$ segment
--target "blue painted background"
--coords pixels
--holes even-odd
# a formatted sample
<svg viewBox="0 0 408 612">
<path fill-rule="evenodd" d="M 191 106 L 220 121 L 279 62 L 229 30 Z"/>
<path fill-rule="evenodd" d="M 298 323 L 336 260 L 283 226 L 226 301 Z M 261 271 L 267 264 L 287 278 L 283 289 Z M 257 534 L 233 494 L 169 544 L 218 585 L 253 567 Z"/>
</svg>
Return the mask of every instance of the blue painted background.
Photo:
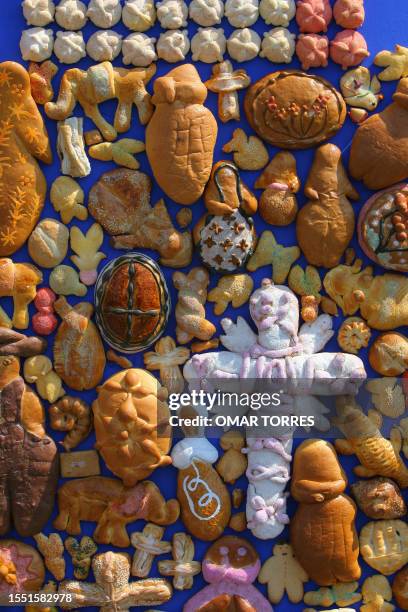
<svg viewBox="0 0 408 612">
<path fill-rule="evenodd" d="M 370 67 L 376 53 L 383 49 L 391 49 L 395 43 L 407 44 L 408 10 L 408 0 L 366 0 L 366 20 L 360 31 L 366 37 L 371 55 L 363 64 Z M 0 59 L 20 61 L 19 41 L 22 29 L 26 27 L 19 0 L 5 0 L 1 3 L 0 38 Z M 253 81 L 282 67 L 301 68 L 296 56 L 290 65 L 280 66 L 259 58 L 243 64 Z M 167 498 L 176 497 L 176 484 L 177 470 L 170 466 L 156 471 L 152 477 Z M 42 166 L 49 185 L 60 175 L 60 164 L 56 154 L 56 123 L 45 118 L 55 159 L 52 166 Z M 192 590 L 174 593 L 172 600 L 160 609 L 170 612 L 180 611 L 187 600 L 206 584 L 199 575 Z M 86 194 L 102 173 L 116 167 L 113 163 L 108 163 L 92 160 L 92 174 L 79 182 Z M 215 154 L 215 161 L 230 157 L 222 152 L 222 146 L 231 138 L 233 130 L 238 126 L 237 122 L 230 122 L 225 125 L 219 123 L 219 132 Z M 333 141 L 344 151 L 344 162 L 348 162 L 348 151 L 355 127 L 349 119 Z M 304 184 L 312 163 L 314 150 L 295 152 L 300 178 Z M 288 245 L 296 245 L 295 224 L 285 228 L 272 228 L 278 242 Z M 330 62 L 328 68 L 311 71 L 326 78 L 338 87 L 342 71 L 340 67 Z M 253 541 L 263 561 L 270 556 L 274 542 L 255 540 L 248 531 L 241 535 Z M 135 109 L 131 129 L 125 136 L 144 140 L 144 129 L 140 126 Z M 390 101 L 397 82 L 383 84 L 384 99 L 378 109 L 383 109 Z M 356 216 L 370 194 L 361 184 L 355 183 L 361 197 L 354 205 Z M 280 612 L 302 610 L 306 605 L 293 605 L 285 598 L 274 608 Z M 101 249 L 111 259 L 124 253 L 110 248 L 108 234 Z M 102 114 L 112 121 L 116 103 L 110 102 L 101 105 Z M 196 548 L 195 558 L 201 561 L 209 544 L 195 540 Z M 352 483 L 354 477 L 350 468 L 356 463 L 354 459 L 341 457 L 341 461 Z M 210 77 L 211 65 L 195 63 L 203 81 Z M 175 525 L 166 528 L 164 539 L 170 540 L 173 533 L 185 529 L 179 520 Z M 172 297 L 174 306 L 177 297 L 171 282 L 173 270 L 163 268 Z M 263 277 L 270 276 L 270 266 L 257 271 L 253 276 L 256 288 Z M 217 95 L 209 93 L 207 105 L 217 117 Z M 192 208 L 195 223 L 204 212 L 203 202 L 199 201 Z M 156 77 L 165 74 L 174 66 L 159 60 Z M 31 261 L 25 247 L 13 255 L 14 261 Z M 235 319 L 240 314 L 247 317 L 247 307 L 236 310 L 229 308 L 225 314 Z M 242 172 L 243 180 L 252 188 L 258 173 Z M 47 199 L 42 217 L 59 217 Z M 260 18 L 253 27 L 261 36 L 270 29 Z M 218 318 L 213 316 L 213 305 L 207 304 L 207 315 L 217 326 L 217 332 L 221 331 Z M 173 220 L 180 207 L 164 196 Z M 145 154 L 138 154 L 142 171 L 151 174 Z M 85 42 L 97 28 L 89 22 L 83 31 Z M 86 298 L 68 297 L 70 303 L 86 300 L 93 301 L 93 290 L 91 287 Z M 93 434 L 76 449 L 81 450 L 93 447 L 94 439 Z M 271 229 L 256 215 L 255 224 L 259 234 L 265 229 Z M 82 523 L 83 534 L 92 534 L 96 523 Z M 143 367 L 142 354 L 130 356 L 135 367 Z M 351 244 L 366 264 L 372 263 L 365 259 L 355 237 Z M 152 204 L 164 195 L 155 184 L 152 194 Z M 87 222 L 72 221 L 84 231 L 94 222 L 90 216 Z M 108 363 L 105 372 L 105 378 L 118 371 L 118 367 Z M 67 67 L 61 66 L 58 74 L 53 83 L 57 93 L 60 78 Z M 174 336 L 175 330 L 174 317 L 171 318 L 165 333 Z M 131 33 L 120 22 L 113 29 L 126 36 Z M 222 24 L 227 38 L 234 29 L 224 18 Z M 199 26 L 190 20 L 188 29 L 190 40 Z M 329 39 L 333 38 L 339 29 L 333 21 L 328 32 Z M 358 531 L 368 519 L 359 511 L 357 523 Z M 144 521 L 138 521 L 130 526 L 130 532 L 143 529 Z M 70 557 L 66 554 L 67 568 L 66 578 L 73 577 Z M 147 34 L 158 38 L 161 30 L 157 23 Z M 327 346 L 327 350 L 337 351 L 338 347 L 335 337 Z M 374 573 L 361 559 L 364 577 Z M 369 369 L 366 350 L 360 353 L 366 364 L 369 376 L 375 374 Z M 86 57 L 79 65 L 82 69 L 88 67 L 94 62 Z M 95 391 L 81 394 L 90 403 L 95 397 Z M 11 300 L 2 299 L 1 305 L 11 312 Z M 246 489 L 246 481 L 243 477 L 234 486 Z M 243 115 L 240 124 L 250 134 L 250 129 Z M 48 430 L 55 440 L 62 440 L 62 434 Z M 94 128 L 92 122 L 85 118 L 85 131 Z M 218 275 L 212 274 L 210 289 L 217 284 Z M 306 202 L 301 190 L 298 196 L 299 207 Z M 42 530 L 47 534 L 54 531 L 51 522 Z M 49 340 L 48 354 L 52 357 L 53 336 Z M 295 509 L 294 501 L 289 501 L 289 512 L 292 516 Z M 336 331 L 343 320 L 339 315 L 334 323 Z M 291 31 L 298 32 L 294 19 L 289 27 Z M 278 150 L 268 146 L 271 159 Z M 82 110 L 78 104 L 74 114 L 82 116 Z M 150 574 L 158 576 L 156 562 Z M 43 269 L 45 286 L 49 271 Z M 114 65 L 122 65 L 120 56 L 114 61 Z M 98 552 L 112 548 L 99 545 Z M 76 392 L 65 387 L 68 393 L 76 396 Z M 102 474 L 111 475 L 103 465 Z M 153 252 L 146 252 L 157 260 L 158 256 Z M 265 586 L 257 585 L 262 592 L 266 593 Z M 306 261 L 302 258 L 297 262 L 304 266 Z M 305 590 L 317 588 L 310 583 Z M 57 32 L 58 27 L 55 23 L 50 26 Z M 199 265 L 199 260 L 195 258 L 192 265 Z M 30 315 L 36 312 L 31 304 Z M 239 92 L 242 107 L 243 92 Z M 10 533 L 9 537 L 18 537 L 16 533 Z M 29 538 L 26 542 L 33 545 L 34 541 Z M 375 266 L 376 273 L 384 271 Z M 57 503 L 52 519 L 56 517 Z M 65 263 L 70 264 L 69 254 Z M 68 534 L 62 533 L 63 540 Z M 354 604 L 356 610 L 360 604 Z M 89 580 L 94 580 L 91 573 Z M 58 62 L 53 55 L 52 60 Z"/>
</svg>

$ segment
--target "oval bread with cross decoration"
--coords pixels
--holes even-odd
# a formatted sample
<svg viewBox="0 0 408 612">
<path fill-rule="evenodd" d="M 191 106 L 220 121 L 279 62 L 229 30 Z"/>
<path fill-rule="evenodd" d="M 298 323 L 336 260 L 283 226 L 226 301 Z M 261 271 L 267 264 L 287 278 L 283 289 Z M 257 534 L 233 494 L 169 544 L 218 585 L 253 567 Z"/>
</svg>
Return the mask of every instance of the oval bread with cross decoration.
<svg viewBox="0 0 408 612">
<path fill-rule="evenodd" d="M 155 342 L 161 335 L 167 323 L 170 309 L 170 299 L 166 283 L 156 263 L 150 258 L 138 253 L 134 253 L 117 258 L 110 262 L 101 272 L 98 278 L 95 289 L 96 321 L 104 339 L 111 347 L 123 352 L 134 353 L 144 350 Z"/>
</svg>

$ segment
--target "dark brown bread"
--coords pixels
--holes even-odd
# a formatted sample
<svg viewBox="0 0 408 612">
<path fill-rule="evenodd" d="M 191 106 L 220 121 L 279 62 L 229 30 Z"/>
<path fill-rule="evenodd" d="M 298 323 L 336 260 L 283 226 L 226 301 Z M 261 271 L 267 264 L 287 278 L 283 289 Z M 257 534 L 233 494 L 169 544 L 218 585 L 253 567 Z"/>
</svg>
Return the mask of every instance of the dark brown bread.
<svg viewBox="0 0 408 612">
<path fill-rule="evenodd" d="M 167 289 L 160 271 L 152 260 L 138 255 L 131 255 L 117 259 L 104 270 L 97 284 L 97 321 L 107 342 L 119 350 L 136 352 L 145 348 L 154 342 L 161 334 L 167 321 L 169 306 Z"/>
</svg>

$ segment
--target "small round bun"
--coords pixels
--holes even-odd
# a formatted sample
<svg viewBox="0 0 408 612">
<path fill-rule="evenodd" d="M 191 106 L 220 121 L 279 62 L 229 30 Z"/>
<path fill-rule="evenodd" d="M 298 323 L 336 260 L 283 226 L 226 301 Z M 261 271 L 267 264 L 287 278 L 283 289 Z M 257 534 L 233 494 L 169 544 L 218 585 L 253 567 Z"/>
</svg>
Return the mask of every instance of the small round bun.
<svg viewBox="0 0 408 612">
<path fill-rule="evenodd" d="M 395 601 L 401 610 L 408 610 L 408 565 L 401 570 L 396 574 L 392 586 L 392 590 Z"/>
<path fill-rule="evenodd" d="M 187 30 L 182 31 L 178 30 L 168 30 L 160 35 L 157 45 L 157 53 L 158 57 L 170 63 L 173 63 L 185 60 L 185 58 L 190 48 L 190 43 Z"/>
<path fill-rule="evenodd" d="M 20 41 L 20 49 L 23 61 L 42 62 L 50 58 L 52 54 L 54 42 L 54 35 L 52 30 L 39 27 L 34 27 L 29 29 L 23 30 Z"/>
<path fill-rule="evenodd" d="M 86 57 L 85 43 L 81 32 L 65 31 L 58 31 L 56 35 L 56 40 L 54 46 L 54 53 L 60 62 L 66 64 L 74 64 L 79 62 L 82 58 Z"/>
<path fill-rule="evenodd" d="M 350 67 L 358 65 L 370 55 L 368 51 L 366 39 L 360 33 L 354 30 L 349 29 L 340 31 L 330 43 L 330 56 L 332 61 L 340 65 L 344 70 Z"/>
<path fill-rule="evenodd" d="M 151 28 L 154 24 L 156 20 L 156 9 L 153 0 L 126 0 L 122 13 L 122 20 L 125 26 L 131 30 L 139 32 L 143 32 Z"/>
<path fill-rule="evenodd" d="M 141 33 L 134 33 L 125 38 L 122 45 L 123 60 L 123 64 L 127 65 L 130 64 L 140 67 L 144 67 L 148 66 L 157 59 L 155 48 L 156 38 L 151 38 L 145 34 Z"/>
<path fill-rule="evenodd" d="M 162 0 L 156 4 L 157 14 L 157 19 L 159 20 L 160 24 L 163 29 L 178 29 L 187 27 L 188 8 L 184 0 Z"/>
<path fill-rule="evenodd" d="M 107 29 L 112 27 L 120 21 L 122 13 L 122 8 L 119 0 L 90 0 L 88 8 L 87 15 L 94 25 L 100 28 Z"/>
<path fill-rule="evenodd" d="M 56 21 L 59 26 L 67 30 L 79 30 L 83 28 L 87 21 L 87 14 L 86 16 L 87 9 L 85 4 L 79 0 L 61 0 L 56 9 L 55 18 Z"/>
<path fill-rule="evenodd" d="M 295 42 L 296 36 L 287 29 L 282 27 L 277 27 L 265 33 L 263 38 L 260 56 L 265 58 L 274 63 L 290 63 L 295 52 Z"/>
<path fill-rule="evenodd" d="M 210 28 L 198 28 L 198 32 L 193 37 L 191 43 L 191 48 L 193 61 L 201 61 L 205 63 L 214 63 L 222 61 L 226 48 L 226 39 L 224 35 L 224 30 L 220 28 Z"/>
<path fill-rule="evenodd" d="M 96 62 L 111 61 L 115 59 L 120 54 L 122 47 L 122 36 L 118 33 L 112 30 L 101 30 L 94 33 L 87 42 L 86 49 L 88 55 Z"/>
<path fill-rule="evenodd" d="M 22 5 L 23 13 L 28 25 L 34 26 L 43 27 L 49 24 L 54 20 L 55 6 L 53 0 L 23 0 Z"/>
<path fill-rule="evenodd" d="M 66 255 L 68 250 L 69 232 L 68 228 L 62 223 L 53 218 L 47 218 L 40 221 L 32 233 L 28 241 L 28 251 L 31 258 L 38 265 L 45 268 L 53 268 L 62 262 Z"/>
<path fill-rule="evenodd" d="M 402 334 L 395 332 L 386 332 L 376 338 L 369 351 L 369 361 L 371 366 L 375 371 L 383 376 L 399 376 L 403 374 L 408 367 L 408 338 Z"/>
<path fill-rule="evenodd" d="M 230 57 L 238 62 L 243 62 L 251 60 L 258 56 L 261 46 L 261 38 L 254 30 L 247 28 L 242 29 L 237 29 L 232 33 L 227 42 L 227 47 Z"/>
<path fill-rule="evenodd" d="M 225 5 L 225 15 L 232 26 L 236 28 L 245 28 L 254 24 L 257 20 L 259 16 L 259 4 L 258 0 L 226 0 Z"/>
<path fill-rule="evenodd" d="M 261 18 L 264 20 L 267 25 L 272 25 L 276 27 L 280 26 L 284 27 L 288 27 L 290 22 L 294 17 L 296 13 L 296 7 L 295 0 L 261 0 L 259 8 Z"/>
<path fill-rule="evenodd" d="M 192 0 L 189 5 L 189 17 L 199 25 L 203 27 L 208 27 L 220 24 L 224 13 L 224 3 L 220 0 Z"/>
</svg>

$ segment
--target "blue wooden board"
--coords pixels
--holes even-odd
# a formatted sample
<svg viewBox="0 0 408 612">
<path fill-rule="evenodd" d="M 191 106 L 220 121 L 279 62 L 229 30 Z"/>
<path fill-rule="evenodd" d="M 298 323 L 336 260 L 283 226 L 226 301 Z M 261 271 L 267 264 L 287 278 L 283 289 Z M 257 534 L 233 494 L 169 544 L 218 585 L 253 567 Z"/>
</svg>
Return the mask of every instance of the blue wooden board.
<svg viewBox="0 0 408 612">
<path fill-rule="evenodd" d="M 408 6 L 406 0 L 366 0 L 366 19 L 361 31 L 366 38 L 371 56 L 363 64 L 370 67 L 375 54 L 383 49 L 392 49 L 395 43 L 407 44 Z M 21 62 L 19 43 L 21 32 L 26 26 L 19 0 L 4 0 L 1 5 L 2 15 L 0 22 L 0 59 Z M 296 56 L 290 65 L 280 66 L 259 58 L 243 64 L 253 81 L 280 68 L 301 68 Z M 176 496 L 176 484 L 177 470 L 170 466 L 156 471 L 152 477 L 167 498 Z M 172 600 L 160 608 L 169 612 L 180 611 L 186 601 L 207 583 L 199 576 L 194 579 L 194 589 L 181 592 L 175 591 Z M 60 175 L 60 164 L 56 154 L 56 123 L 46 118 L 46 124 L 51 141 L 55 162 L 50 166 L 42 166 L 49 185 Z M 214 161 L 230 157 L 222 153 L 222 147 L 230 138 L 238 122 L 220 123 Z M 355 126 L 349 119 L 333 140 L 343 151 L 346 164 Z M 79 182 L 86 194 L 103 172 L 115 168 L 114 164 L 92 160 L 92 174 Z M 313 162 L 314 150 L 295 152 L 300 177 L 303 185 Z M 286 245 L 296 245 L 295 228 L 294 224 L 285 228 L 272 228 L 278 241 Z M 330 62 L 328 68 L 310 71 L 326 78 L 338 87 L 342 71 L 340 67 Z M 253 542 L 263 561 L 270 556 L 274 542 L 255 540 L 247 530 L 243 535 Z M 168 199 L 155 184 L 152 195 L 152 203 L 164 196 L 173 220 L 180 207 Z M 135 111 L 128 137 L 144 140 L 144 133 Z M 303 610 L 304 604 L 294 605 L 285 597 L 275 608 L 278 612 Z M 361 197 L 354 205 L 356 216 L 370 194 L 361 184 L 356 184 Z M 379 106 L 380 111 L 389 101 L 397 83 L 383 84 L 384 101 Z M 113 102 L 101 104 L 102 114 L 111 121 L 117 104 Z M 355 459 L 342 457 L 341 461 L 351 482 L 355 479 L 351 469 L 355 463 Z M 106 234 L 102 250 L 111 259 L 124 253 L 111 248 Z M 209 544 L 195 540 L 196 550 L 195 559 L 202 560 Z M 172 297 L 174 306 L 177 297 L 171 281 L 173 270 L 163 268 Z M 203 81 L 210 77 L 211 65 L 195 63 Z M 166 529 L 165 539 L 170 540 L 173 533 L 183 530 L 183 524 L 179 521 Z M 259 270 L 253 275 L 256 288 L 263 278 L 270 275 L 270 267 Z M 230 316 L 234 319 L 239 315 L 248 316 L 247 306 L 236 310 L 229 308 L 223 316 Z M 41 217 L 59 217 L 48 198 Z M 192 207 L 194 222 L 198 220 L 206 209 L 200 201 Z M 206 105 L 217 115 L 217 95 L 209 93 Z M 15 261 L 30 261 L 25 246 L 12 256 Z M 156 77 L 165 74 L 174 66 L 159 60 Z M 252 188 L 258 173 L 242 172 L 243 180 Z M 253 27 L 261 36 L 270 29 L 260 18 Z M 214 317 L 212 305 L 207 304 L 207 315 L 217 326 L 218 334 L 221 330 L 219 323 L 220 318 Z M 254 220 L 259 235 L 264 229 L 271 229 L 257 215 Z M 140 154 L 141 170 L 151 175 L 145 154 Z M 83 30 L 85 41 L 97 28 L 89 22 Z M 86 300 L 93 302 L 93 290 L 91 287 L 86 298 L 68 298 L 70 303 Z M 371 263 L 364 257 L 355 237 L 351 245 L 366 264 Z M 137 354 L 130 357 L 135 367 L 143 367 L 142 354 Z M 83 533 L 91 535 L 95 527 L 95 523 L 82 523 Z M 94 439 L 92 434 L 77 450 L 93 448 Z M 175 321 L 172 315 L 165 333 L 174 336 Z M 118 367 L 108 363 L 105 372 L 105 378 L 118 371 Z M 222 26 L 228 38 L 234 28 L 223 18 Z M 364 359 L 369 377 L 375 375 L 368 365 L 367 350 L 359 354 Z M 58 92 L 59 81 L 66 67 L 62 65 L 53 83 Z M 188 32 L 191 39 L 199 26 L 189 20 Z M 91 216 L 87 222 L 72 222 L 84 230 L 94 222 Z M 358 531 L 368 519 L 359 511 L 357 522 Z M 112 28 L 125 36 L 130 33 L 121 23 Z M 147 34 L 158 38 L 161 30 L 157 23 Z M 328 35 L 331 40 L 339 29 L 333 21 L 329 29 Z M 145 522 L 139 521 L 129 526 L 132 532 L 141 530 Z M 82 393 L 83 398 L 90 403 L 95 397 L 95 391 Z M 328 351 L 337 351 L 338 347 L 335 337 L 327 346 Z M 88 57 L 77 65 L 82 68 L 88 68 L 93 62 Z M 374 573 L 361 559 L 364 577 Z M 67 577 L 73 577 L 70 559 L 66 554 L 67 568 Z M 243 113 L 239 126 L 251 133 Z M 11 300 L 1 299 L 1 305 L 11 312 Z M 85 131 L 94 128 L 92 122 L 85 118 Z M 48 354 L 52 357 L 53 337 L 49 337 Z M 234 485 L 245 489 L 247 481 L 243 478 Z M 217 284 L 218 276 L 212 273 L 210 288 Z M 300 207 L 306 202 L 301 189 L 298 200 Z M 289 515 L 293 514 L 295 507 L 294 501 L 289 500 Z M 53 531 L 51 520 L 43 531 L 48 534 Z M 48 430 L 55 440 L 60 440 L 62 435 Z M 336 317 L 334 325 L 337 330 L 343 317 Z M 289 27 L 291 31 L 298 32 L 294 19 Z M 74 112 L 76 116 L 83 114 L 79 104 Z M 270 158 L 278 151 L 268 146 Z M 98 553 L 112 548 L 99 545 Z M 46 287 L 49 271 L 43 270 Z M 105 475 L 112 475 L 104 466 L 101 472 Z M 144 251 L 157 260 L 158 256 L 153 252 Z M 156 562 L 151 575 L 158 575 Z M 113 64 L 121 66 L 121 55 Z M 192 265 L 200 265 L 196 255 Z M 257 584 L 258 588 L 266 594 L 266 588 Z M 9 537 L 18 537 L 15 532 L 10 532 Z M 27 538 L 26 543 L 34 544 L 33 539 Z M 57 32 L 58 26 L 51 23 L 52 28 Z M 303 256 L 298 263 L 306 265 Z M 279 539 L 287 538 L 286 530 Z M 31 304 L 30 315 L 36 312 Z M 374 266 L 377 273 L 384 270 Z M 64 263 L 70 264 L 69 255 Z M 354 604 L 354 609 L 359 609 L 359 604 Z M 243 98 L 242 91 L 240 97 L 241 107 Z M 306 591 L 314 587 L 309 584 Z M 56 516 L 57 505 L 52 518 Z M 53 55 L 52 60 L 58 62 Z"/>
</svg>

